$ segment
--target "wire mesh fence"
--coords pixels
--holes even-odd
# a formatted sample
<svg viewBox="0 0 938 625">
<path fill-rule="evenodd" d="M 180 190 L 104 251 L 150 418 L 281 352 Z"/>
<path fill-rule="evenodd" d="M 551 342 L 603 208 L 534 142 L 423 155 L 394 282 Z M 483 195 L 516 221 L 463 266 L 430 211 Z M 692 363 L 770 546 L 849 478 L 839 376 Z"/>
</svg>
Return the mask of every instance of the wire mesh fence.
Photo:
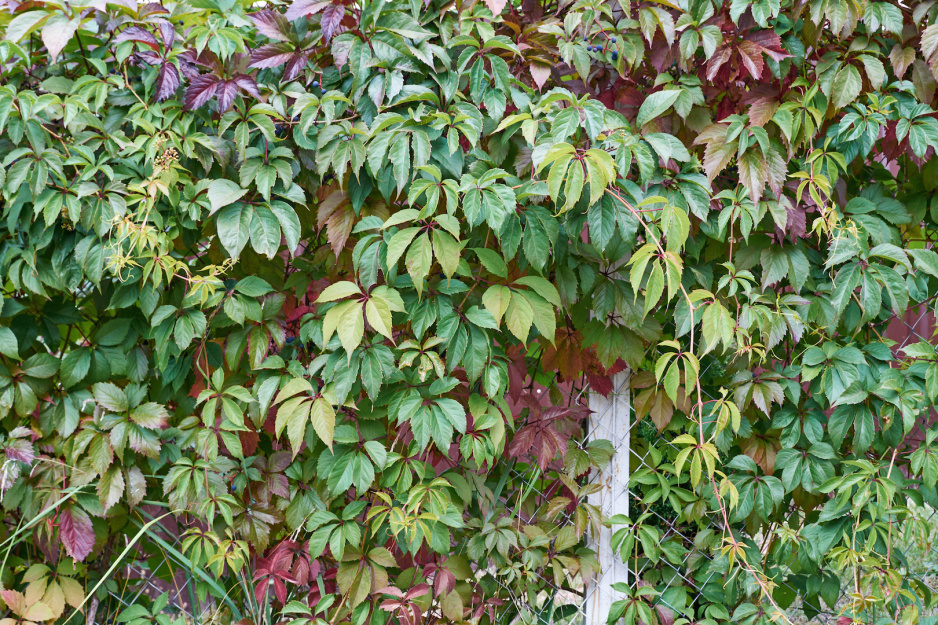
<svg viewBox="0 0 938 625">
<path fill-rule="evenodd" d="M 704 509 L 693 524 L 679 521 L 671 506 L 649 500 L 638 483 L 628 480 L 661 474 L 661 450 L 668 448 L 677 451 L 669 435 L 661 435 L 649 418 L 637 419 L 631 396 L 636 390 L 617 382 L 615 392 L 604 398 L 592 392 L 590 406 L 593 412 L 586 438 L 613 440 L 615 453 L 607 471 L 594 476 L 594 482 L 611 491 L 604 496 L 594 495 L 592 500 L 608 518 L 614 514 L 648 515 L 645 522 L 658 528 L 658 548 L 641 545 L 636 551 L 646 551 L 632 560 L 610 550 L 611 529 L 605 529 L 591 545 L 596 550 L 603 571 L 582 581 L 580 592 L 572 593 L 560 586 L 553 586 L 502 620 L 507 623 L 563 623 L 591 625 L 605 623 L 610 604 L 625 596 L 610 586 L 622 581 L 630 588 L 649 584 L 665 589 L 654 599 L 654 608 L 661 623 L 668 623 L 681 616 L 693 622 L 704 616 L 694 610 L 724 579 L 702 563 L 712 563 L 727 527 L 718 511 Z M 779 588 L 787 619 L 793 623 L 835 623 L 844 618 L 844 607 L 853 589 L 845 585 L 809 603 L 800 597 L 804 590 L 792 580 L 798 574 L 789 566 L 772 572 L 771 582 Z M 921 522 L 915 535 L 901 536 L 903 551 L 909 552 L 903 571 L 909 582 L 918 585 L 923 594 L 938 593 L 938 511 L 928 507 L 916 510 Z M 875 325 L 873 330 L 889 341 L 898 357 L 909 344 L 923 341 L 935 344 L 935 299 L 928 304 Z M 904 442 L 902 453 L 911 453 L 924 438 L 924 433 L 938 418 L 931 407 L 920 415 L 915 429 Z M 921 623 L 938 622 L 938 610 L 927 599 L 921 602 Z M 797 505 L 790 505 L 788 522 L 798 526 L 806 515 Z M 550 605 L 555 607 L 562 602 L 567 606 L 560 617 L 537 607 Z M 765 547 L 770 536 L 758 533 L 746 537 Z M 705 402 L 718 399 L 705 392 Z M 711 541 L 700 541 L 708 531 Z M 705 366 L 720 366 L 712 361 Z M 628 460 L 622 460 L 627 449 Z"/>
<path fill-rule="evenodd" d="M 538 580 L 524 596 L 515 594 L 509 579 L 518 572 L 509 567 L 488 571 L 502 590 L 493 621 L 506 625 L 597 625 L 605 622 L 612 604 L 625 596 L 620 583 L 630 589 L 651 584 L 660 590 L 651 604 L 661 624 L 683 616 L 693 622 L 704 617 L 697 608 L 713 599 L 725 582 L 712 566 L 727 528 L 720 512 L 702 507 L 680 517 L 671 503 L 647 497 L 646 484 L 663 478 L 666 450 L 678 451 L 667 432 L 662 435 L 649 417 L 636 418 L 634 374 L 625 371 L 614 376 L 610 393 L 591 392 L 589 385 L 566 385 L 563 402 L 588 404 L 592 414 L 583 420 L 580 447 L 587 448 L 591 441 L 604 440 L 611 444 L 611 458 L 603 471 L 594 471 L 579 487 L 593 486 L 585 500 L 607 519 L 619 514 L 634 519 L 644 514 L 643 525 L 654 528 L 654 542 L 636 536 L 634 553 L 626 556 L 613 549 L 613 535 L 618 527 L 602 527 L 587 543 L 596 554 L 595 564 L 572 575 L 556 575 L 549 564 L 524 571 Z M 106 587 L 109 594 L 89 616 L 88 623 L 112 622 L 124 608 L 135 605 L 145 595 L 154 600 L 166 593 L 166 610 L 188 623 L 208 623 L 219 602 L 210 596 L 201 600 L 181 549 L 182 529 L 169 517 L 156 525 Z M 928 507 L 918 510 L 921 522 L 915 535 L 902 537 L 910 554 L 904 570 L 909 581 L 938 595 L 938 511 Z M 813 604 L 803 602 L 801 588 L 791 580 L 798 574 L 789 567 L 772 571 L 772 583 L 793 601 L 783 602 L 788 620 L 794 623 L 836 623 L 852 589 L 845 587 Z M 935 343 L 935 299 L 930 303 L 874 326 L 875 331 L 892 342 L 895 353 L 917 341 Z M 506 456 L 501 465 L 512 487 L 520 490 L 529 507 L 519 506 L 519 515 L 547 505 L 558 497 L 557 481 L 548 479 L 530 463 Z M 903 453 L 910 453 L 936 419 L 934 409 L 920 416 L 915 432 L 907 439 Z M 572 510 L 564 510 L 553 520 L 558 527 L 583 525 Z M 792 503 L 788 522 L 799 525 L 804 511 Z M 922 623 L 934 621 L 934 606 L 922 603 Z M 746 537 L 763 546 L 770 537 L 758 532 Z M 682 497 L 679 486 L 672 486 L 670 497 Z M 705 375 L 707 367 L 720 366 L 716 361 L 703 362 Z"/>
</svg>

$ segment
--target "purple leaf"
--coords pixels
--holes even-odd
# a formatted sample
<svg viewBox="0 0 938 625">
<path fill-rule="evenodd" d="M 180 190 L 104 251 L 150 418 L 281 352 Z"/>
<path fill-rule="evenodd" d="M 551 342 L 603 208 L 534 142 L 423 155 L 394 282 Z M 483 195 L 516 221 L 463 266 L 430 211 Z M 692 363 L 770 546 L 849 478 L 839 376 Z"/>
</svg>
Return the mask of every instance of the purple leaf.
<svg viewBox="0 0 938 625">
<path fill-rule="evenodd" d="M 213 74 L 202 74 L 192 79 L 184 97 L 184 104 L 187 109 L 195 109 L 200 108 L 206 104 L 215 94 L 219 85 L 219 78 Z"/>
<path fill-rule="evenodd" d="M 160 21 L 160 27 L 161 37 L 163 41 L 164 49 L 169 50 L 167 49 L 171 48 L 175 38 L 175 30 L 171 22 L 167 21 Z"/>
<path fill-rule="evenodd" d="M 159 3 L 154 2 L 150 2 L 141 7 L 138 14 L 141 18 L 156 14 L 167 14 L 170 12 Z"/>
<path fill-rule="evenodd" d="M 183 76 L 190 81 L 196 78 L 199 74 L 198 67 L 195 63 L 181 55 L 176 57 L 179 64 L 179 69 Z"/>
<path fill-rule="evenodd" d="M 91 519 L 83 510 L 75 506 L 71 506 L 62 513 L 59 523 L 60 537 L 68 555 L 76 560 L 81 561 L 85 559 L 94 547 L 95 537 Z"/>
<path fill-rule="evenodd" d="M 145 62 L 150 65 L 158 65 L 163 63 L 164 61 L 163 57 L 158 53 L 151 50 L 144 50 L 137 53 L 137 57 Z"/>
<path fill-rule="evenodd" d="M 272 472 L 277 472 L 284 471 L 291 463 L 292 458 L 290 452 L 286 451 L 280 451 L 272 453 L 268 460 L 268 470 Z"/>
<path fill-rule="evenodd" d="M 258 31 L 269 38 L 279 41 L 288 41 L 291 27 L 289 22 L 284 15 L 276 11 L 268 9 L 249 15 L 250 19 L 254 22 Z"/>
<path fill-rule="evenodd" d="M 308 53 L 304 51 L 300 51 L 293 56 L 288 63 L 285 69 L 283 79 L 285 81 L 291 81 L 295 79 L 306 66 L 308 62 Z"/>
<path fill-rule="evenodd" d="M 180 84 L 180 79 L 179 72 L 175 65 L 167 61 L 161 65 L 156 86 L 156 97 L 159 102 L 167 99 L 174 95 Z"/>
<path fill-rule="evenodd" d="M 29 441 L 21 439 L 13 439 L 8 442 L 4 450 L 7 458 L 29 464 L 35 459 L 35 453 L 32 445 Z"/>
<path fill-rule="evenodd" d="M 218 87 L 218 109 L 219 113 L 224 113 L 230 108 L 238 91 L 238 87 L 235 81 L 222 81 Z"/>
<path fill-rule="evenodd" d="M 158 50 L 158 43 L 154 35 L 146 29 L 140 26 L 132 25 L 121 31 L 115 38 L 115 43 L 121 43 L 125 41 L 135 41 L 149 46 L 154 50 Z"/>
<path fill-rule="evenodd" d="M 345 14 L 345 6 L 337 4 L 333 4 L 325 8 L 321 20 L 321 28 L 323 33 L 324 39 L 328 42 L 337 31 L 342 20 Z"/>
<path fill-rule="evenodd" d="M 259 69 L 276 67 L 285 63 L 294 56 L 293 45 L 286 43 L 275 43 L 273 44 L 265 44 L 251 51 L 251 62 L 250 67 Z"/>
<path fill-rule="evenodd" d="M 331 2 L 320 0 L 295 0 L 287 10 L 285 16 L 287 20 L 292 21 L 304 16 L 317 13 L 331 5 Z"/>
<path fill-rule="evenodd" d="M 242 91 L 244 91 L 256 98 L 260 99 L 261 96 L 256 83 L 252 77 L 244 74 L 240 74 L 234 78 L 234 81 Z"/>
</svg>

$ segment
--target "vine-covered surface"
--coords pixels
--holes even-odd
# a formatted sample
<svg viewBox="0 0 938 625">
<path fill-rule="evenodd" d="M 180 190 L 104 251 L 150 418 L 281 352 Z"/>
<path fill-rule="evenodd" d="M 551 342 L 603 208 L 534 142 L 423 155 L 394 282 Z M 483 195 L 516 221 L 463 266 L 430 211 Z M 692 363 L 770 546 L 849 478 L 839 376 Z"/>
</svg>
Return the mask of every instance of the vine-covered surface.
<svg viewBox="0 0 938 625">
<path fill-rule="evenodd" d="M 609 622 L 767 624 L 792 606 L 838 612 L 844 622 L 915 622 L 932 601 L 927 587 L 905 574 L 904 538 L 919 528 L 916 506 L 938 504 L 936 431 L 914 440 L 938 394 L 938 355 L 927 341 L 898 349 L 883 337 L 890 318 L 929 303 L 938 289 L 938 254 L 926 248 L 936 222 L 938 5 L 928 2 L 826 0 L 464 1 L 294 0 L 289 4 L 240 1 L 6 0 L 0 15 L 0 282 L 0 488 L 3 512 L 0 575 L 3 623 L 92 622 L 169 623 L 174 607 L 140 594 L 130 608 L 116 608 L 124 565 L 188 569 L 204 622 L 421 623 L 562 622 L 598 563 L 586 541 L 602 522 L 616 528 L 614 547 L 640 576 L 621 586 Z M 632 475 L 633 516 L 604 519 L 589 502 L 589 474 L 611 458 L 611 444 L 581 437 L 587 409 L 573 387 L 606 394 L 624 367 L 630 368 L 638 428 L 633 447 L 647 464 Z M 161 529 L 171 518 L 180 535 L 175 544 Z"/>
</svg>

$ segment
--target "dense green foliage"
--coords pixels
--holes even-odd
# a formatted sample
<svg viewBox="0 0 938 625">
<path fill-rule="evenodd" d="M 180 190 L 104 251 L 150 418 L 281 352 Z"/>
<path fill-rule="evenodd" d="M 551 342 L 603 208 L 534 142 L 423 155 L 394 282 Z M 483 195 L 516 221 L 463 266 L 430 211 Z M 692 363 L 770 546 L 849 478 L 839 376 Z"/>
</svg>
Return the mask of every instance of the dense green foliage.
<svg viewBox="0 0 938 625">
<path fill-rule="evenodd" d="M 563 622 L 597 563 L 587 535 L 605 521 L 618 529 L 614 545 L 640 575 L 623 593 L 609 621 L 760 625 L 798 601 L 808 615 L 837 606 L 846 620 L 913 623 L 932 595 L 907 575 L 901 538 L 920 529 L 915 506 L 938 503 L 938 443 L 920 434 L 938 392 L 938 355 L 927 341 L 899 350 L 883 337 L 890 318 L 930 302 L 938 290 L 938 254 L 926 248 L 936 223 L 938 4 L 848 0 L 657 0 L 626 5 L 598 0 L 457 1 L 295 0 L 290 4 L 221 0 L 140 4 L 121 0 L 6 0 L 0 15 L 0 494 L 0 593 L 5 623 L 71 621 L 169 622 L 174 606 L 142 596 L 127 610 L 113 602 L 126 561 L 193 577 L 204 622 L 419 623 Z M 611 445 L 583 439 L 585 385 L 603 394 L 626 365 L 632 371 L 636 418 L 633 518 L 604 519 L 588 501 L 590 472 L 609 461 Z M 171 520 L 181 540 L 155 530 Z"/>
</svg>

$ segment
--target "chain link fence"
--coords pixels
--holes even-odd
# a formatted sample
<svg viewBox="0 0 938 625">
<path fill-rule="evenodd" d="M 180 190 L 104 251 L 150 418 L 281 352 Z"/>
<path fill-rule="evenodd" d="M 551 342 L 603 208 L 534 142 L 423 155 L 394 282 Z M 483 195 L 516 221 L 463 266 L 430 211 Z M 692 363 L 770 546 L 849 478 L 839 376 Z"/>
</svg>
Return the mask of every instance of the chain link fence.
<svg viewBox="0 0 938 625">
<path fill-rule="evenodd" d="M 591 473 L 588 482 L 598 487 L 585 499 L 607 518 L 617 515 L 644 516 L 643 524 L 655 528 L 658 539 L 653 546 L 637 539 L 636 554 L 625 561 L 612 548 L 612 537 L 617 528 L 604 527 L 590 542 L 600 571 L 582 572 L 571 579 L 551 575 L 550 565 L 534 573 L 538 590 L 517 597 L 503 571 L 491 570 L 504 598 L 496 611 L 496 621 L 503 625 L 603 625 L 612 604 L 625 596 L 612 585 L 624 582 L 631 589 L 648 584 L 664 590 L 651 601 L 660 624 L 667 625 L 682 616 L 692 622 L 704 617 L 697 608 L 722 588 L 725 580 L 708 565 L 718 555 L 725 529 L 721 513 L 702 509 L 692 523 L 679 519 L 670 503 L 647 500 L 640 483 L 630 482 L 630 475 L 646 480 L 661 473 L 662 452 L 674 447 L 668 434 L 660 435 L 650 418 L 636 419 L 631 372 L 615 374 L 612 389 L 606 396 L 590 391 L 588 384 L 566 386 L 564 402 L 588 404 L 593 414 L 583 422 L 583 446 L 602 438 L 612 444 L 613 457 L 604 471 Z M 144 594 L 153 600 L 167 593 L 167 611 L 189 623 L 209 623 L 217 604 L 215 600 L 200 601 L 181 547 L 183 529 L 168 517 L 154 526 L 134 549 L 116 579 L 107 581 L 108 598 L 87 612 L 87 623 L 114 623 L 122 609 L 137 604 Z M 938 595 L 938 511 L 928 507 L 917 510 L 922 522 L 912 534 L 899 538 L 909 555 L 904 573 L 909 581 Z M 910 344 L 922 341 L 935 343 L 935 299 L 928 304 L 874 327 L 878 334 L 894 342 L 895 353 Z M 558 495 L 551 482 L 529 464 L 506 458 L 501 468 L 507 470 L 510 481 L 536 509 Z M 791 623 L 836 624 L 852 589 L 841 587 L 836 604 L 805 605 L 800 598 L 783 607 Z M 932 408 L 920 420 L 902 452 L 911 453 L 938 416 Z M 772 582 L 793 598 L 801 594 L 791 583 L 792 569 L 773 571 Z M 922 603 L 922 623 L 938 623 L 936 607 Z M 558 526 L 575 524 L 572 512 L 564 512 L 555 519 Z M 749 537 L 764 548 L 769 537 L 759 534 Z M 803 512 L 793 505 L 789 512 L 797 524 Z M 703 362 L 705 370 L 717 362 Z"/>
<path fill-rule="evenodd" d="M 639 484 L 630 483 L 629 476 L 659 474 L 661 452 L 669 448 L 678 451 L 668 435 L 661 435 L 648 417 L 636 420 L 628 376 L 620 373 L 615 383 L 615 390 L 607 398 L 590 393 L 591 416 L 586 440 L 601 439 L 612 441 L 615 453 L 608 469 L 592 477 L 602 490 L 588 499 L 608 516 L 631 513 L 632 520 L 646 513 L 645 524 L 657 528 L 660 539 L 655 549 L 639 544 L 638 551 L 655 551 L 653 558 L 646 552 L 625 562 L 609 548 L 613 529 L 605 528 L 590 546 L 597 551 L 602 570 L 599 574 L 585 578 L 573 593 L 569 587 L 551 584 L 535 598 L 522 598 L 516 612 L 506 612 L 501 623 L 548 625 L 559 623 L 581 625 L 605 625 L 610 605 L 626 595 L 612 588 L 613 583 L 624 582 L 632 589 L 645 584 L 665 589 L 653 601 L 657 619 L 665 625 L 682 616 L 692 622 L 704 617 L 695 609 L 724 583 L 723 577 L 704 564 L 712 563 L 726 529 L 720 511 L 704 510 L 693 523 L 679 521 L 671 506 L 658 501 L 648 502 Z M 915 510 L 920 520 L 911 533 L 897 538 L 908 557 L 902 572 L 907 581 L 926 593 L 934 593 L 937 600 L 920 602 L 922 624 L 938 623 L 938 511 L 928 506 Z M 832 624 L 843 618 L 851 587 L 840 587 L 830 605 L 831 593 L 825 593 L 826 599 L 807 605 L 798 595 L 803 594 L 791 580 L 796 573 L 788 567 L 770 572 L 788 620 L 795 624 L 809 623 Z M 892 347 L 898 356 L 907 345 L 922 341 L 935 344 L 935 298 L 930 303 L 875 325 L 874 332 L 895 343 Z M 911 453 L 924 438 L 924 432 L 938 420 L 938 414 L 931 408 L 920 416 L 916 427 L 904 443 L 903 453 Z M 792 503 L 788 521 L 803 522 L 804 513 Z M 765 550 L 769 537 L 760 533 L 747 536 Z M 704 364 L 705 369 L 717 364 L 712 360 Z M 705 393 L 705 401 L 718 399 Z M 701 535 L 708 535 L 712 540 L 701 541 Z M 587 385 L 581 392 L 590 392 Z"/>
</svg>

